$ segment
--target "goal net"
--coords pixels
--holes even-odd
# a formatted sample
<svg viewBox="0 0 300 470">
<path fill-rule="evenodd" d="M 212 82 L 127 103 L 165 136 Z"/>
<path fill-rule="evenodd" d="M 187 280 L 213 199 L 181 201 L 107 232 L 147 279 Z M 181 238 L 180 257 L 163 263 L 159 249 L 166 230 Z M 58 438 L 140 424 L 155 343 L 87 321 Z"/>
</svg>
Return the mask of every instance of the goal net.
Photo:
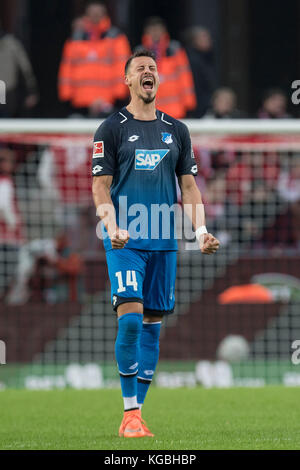
<svg viewBox="0 0 300 470">
<path fill-rule="evenodd" d="M 221 248 L 215 255 L 205 256 L 198 250 L 194 239 L 185 235 L 179 240 L 175 313 L 164 320 L 160 345 L 160 360 L 154 383 L 159 386 L 259 386 L 272 383 L 300 386 L 300 373 L 297 367 L 300 357 L 300 125 L 294 121 L 247 121 L 186 121 L 191 133 L 194 153 L 198 167 L 197 184 L 203 196 L 208 229 L 221 241 Z M 0 387 L 54 388 L 73 387 L 111 387 L 119 384 L 114 358 L 114 345 L 116 334 L 116 316 L 111 307 L 110 289 L 102 241 L 96 235 L 97 219 L 91 193 L 90 163 L 93 135 L 100 122 L 89 120 L 1 121 L 0 128 L 0 333 L 3 366 L 0 370 Z"/>
</svg>

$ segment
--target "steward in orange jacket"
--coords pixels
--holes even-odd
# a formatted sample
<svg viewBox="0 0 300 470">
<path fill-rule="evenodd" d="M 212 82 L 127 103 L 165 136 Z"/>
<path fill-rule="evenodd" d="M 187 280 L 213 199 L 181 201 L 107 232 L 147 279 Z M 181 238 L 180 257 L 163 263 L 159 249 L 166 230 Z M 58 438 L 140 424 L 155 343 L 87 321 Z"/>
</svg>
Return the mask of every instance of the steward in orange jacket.
<svg viewBox="0 0 300 470">
<path fill-rule="evenodd" d="M 160 18 L 153 17 L 148 19 L 145 28 L 145 33 L 142 38 L 142 47 L 152 51 L 156 57 L 160 79 L 160 85 L 156 100 L 158 109 L 178 119 L 185 117 L 188 111 L 193 110 L 196 106 L 196 99 L 192 74 L 187 56 L 179 42 L 170 39 L 169 35 L 163 22 Z"/>
<path fill-rule="evenodd" d="M 102 8 L 102 13 L 98 22 L 96 16 L 92 18 L 88 16 L 75 20 L 73 24 L 75 28 L 72 39 L 66 41 L 59 70 L 58 84 L 59 98 L 63 101 L 69 101 L 74 108 L 91 108 L 95 103 L 99 105 L 99 111 L 110 111 L 117 100 L 124 100 L 127 96 L 127 88 L 123 82 L 124 68 L 126 62 L 131 53 L 130 46 L 126 36 L 117 28 L 112 26 L 104 5 L 95 4 L 94 8 Z"/>
</svg>

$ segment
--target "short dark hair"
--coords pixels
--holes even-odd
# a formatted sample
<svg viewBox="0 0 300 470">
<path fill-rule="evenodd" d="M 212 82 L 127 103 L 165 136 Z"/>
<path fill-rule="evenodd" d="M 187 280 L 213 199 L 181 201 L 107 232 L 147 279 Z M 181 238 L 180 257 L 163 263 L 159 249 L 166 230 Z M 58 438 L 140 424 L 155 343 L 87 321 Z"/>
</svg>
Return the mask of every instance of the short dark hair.
<svg viewBox="0 0 300 470">
<path fill-rule="evenodd" d="M 152 16 L 147 18 L 144 24 L 144 29 L 149 27 L 156 26 L 161 26 L 165 28 L 167 28 L 165 21 L 160 17 L 156 16 Z"/>
<path fill-rule="evenodd" d="M 90 6 L 94 6 L 103 7 L 107 14 L 108 12 L 107 6 L 104 0 L 90 0 L 86 3 L 85 8 L 85 12 Z"/>
<path fill-rule="evenodd" d="M 276 95 L 278 95 L 283 96 L 286 100 L 287 98 L 286 93 L 280 88 L 275 87 L 273 88 L 267 89 L 264 93 L 262 99 L 263 102 L 272 97 Z"/>
<path fill-rule="evenodd" d="M 106 4 L 104 0 L 90 0 L 85 4 L 86 8 L 92 5 L 102 6 L 106 8 L 107 8 Z"/>
<path fill-rule="evenodd" d="M 128 70 L 133 59 L 137 58 L 138 57 L 148 57 L 152 58 L 156 63 L 156 59 L 155 54 L 147 49 L 141 48 L 140 48 L 136 50 L 136 52 L 130 56 L 125 65 L 125 75 L 127 74 Z"/>
</svg>

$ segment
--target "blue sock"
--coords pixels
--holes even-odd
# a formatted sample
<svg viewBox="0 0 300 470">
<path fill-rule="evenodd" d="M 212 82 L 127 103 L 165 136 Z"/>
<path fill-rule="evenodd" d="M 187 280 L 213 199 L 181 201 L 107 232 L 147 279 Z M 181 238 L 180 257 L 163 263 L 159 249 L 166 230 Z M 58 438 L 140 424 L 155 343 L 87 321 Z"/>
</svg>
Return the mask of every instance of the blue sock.
<svg viewBox="0 0 300 470">
<path fill-rule="evenodd" d="M 118 332 L 115 344 L 115 354 L 120 375 L 120 379 L 123 399 L 124 399 L 124 406 L 125 410 L 137 408 L 137 378 L 139 354 L 139 347 L 143 321 L 143 315 L 139 313 L 127 313 L 118 318 Z"/>
<path fill-rule="evenodd" d="M 161 322 L 157 322 L 153 323 L 143 323 L 143 326 L 140 343 L 140 354 L 138 375 L 137 394 L 137 401 L 139 405 L 143 404 L 153 376 L 159 357 L 159 341 Z"/>
</svg>

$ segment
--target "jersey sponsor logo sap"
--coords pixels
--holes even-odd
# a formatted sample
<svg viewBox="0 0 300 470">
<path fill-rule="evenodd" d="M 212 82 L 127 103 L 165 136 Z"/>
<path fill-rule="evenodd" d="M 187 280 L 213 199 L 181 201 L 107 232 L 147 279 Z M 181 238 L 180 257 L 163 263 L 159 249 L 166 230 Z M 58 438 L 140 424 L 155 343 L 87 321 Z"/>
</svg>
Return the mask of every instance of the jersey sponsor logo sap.
<svg viewBox="0 0 300 470">
<path fill-rule="evenodd" d="M 93 158 L 103 158 L 104 156 L 104 142 L 102 141 L 96 141 L 98 142 L 94 142 L 93 154 Z"/>
<path fill-rule="evenodd" d="M 135 152 L 135 170 L 154 170 L 160 163 L 170 150 L 168 149 L 147 150 L 141 149 L 137 149 Z"/>
</svg>

